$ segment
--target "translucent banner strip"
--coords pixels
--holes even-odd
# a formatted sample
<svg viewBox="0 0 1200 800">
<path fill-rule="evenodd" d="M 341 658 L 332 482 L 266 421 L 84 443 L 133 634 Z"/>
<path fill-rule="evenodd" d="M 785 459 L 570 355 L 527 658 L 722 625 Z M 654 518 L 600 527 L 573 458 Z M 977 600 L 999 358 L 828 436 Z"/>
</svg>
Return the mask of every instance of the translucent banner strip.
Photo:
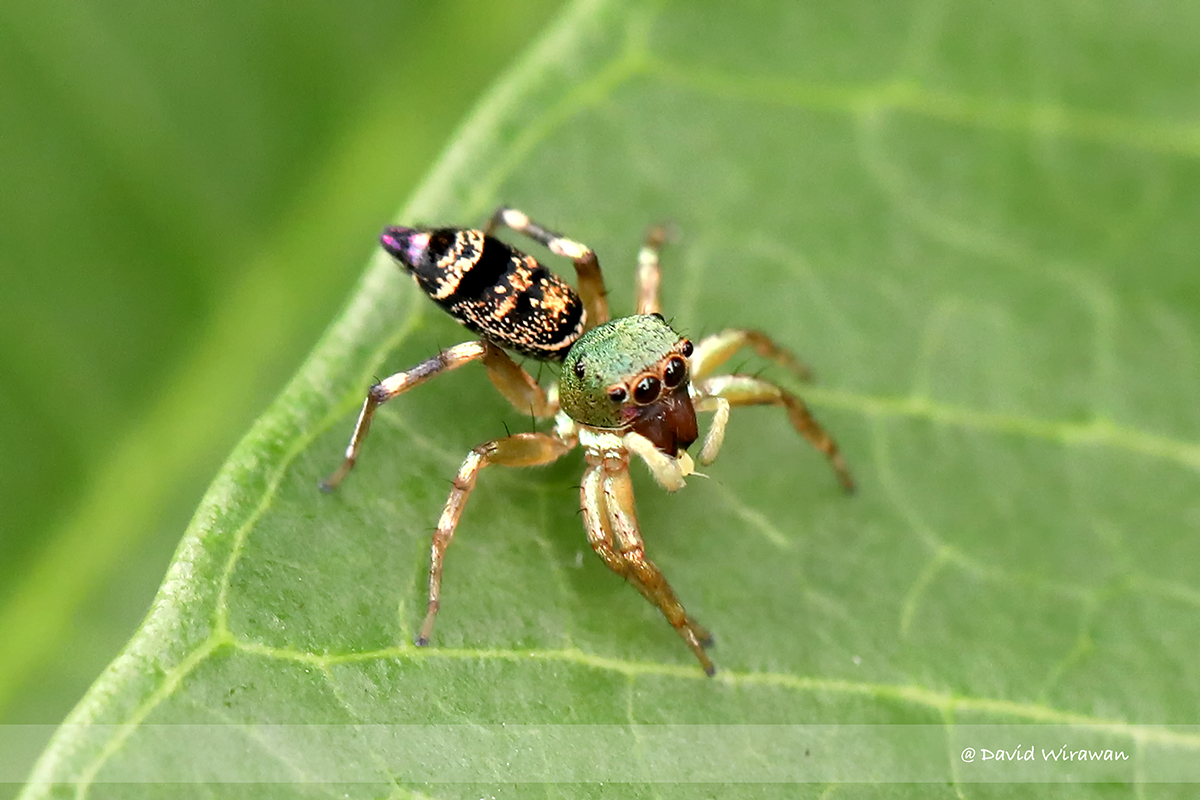
<svg viewBox="0 0 1200 800">
<path fill-rule="evenodd" d="M 1117 783 L 1200 782 L 1200 727 L 1020 725 L 295 725 L 228 724 L 198 725 L 86 726 L 65 733 L 79 741 L 80 751 L 99 752 L 119 741 L 103 762 L 79 763 L 77 777 L 100 783 L 811 783 Z M 44 726 L 0 726 L 0 782 L 23 782 L 28 762 L 22 743 L 42 739 Z"/>
</svg>

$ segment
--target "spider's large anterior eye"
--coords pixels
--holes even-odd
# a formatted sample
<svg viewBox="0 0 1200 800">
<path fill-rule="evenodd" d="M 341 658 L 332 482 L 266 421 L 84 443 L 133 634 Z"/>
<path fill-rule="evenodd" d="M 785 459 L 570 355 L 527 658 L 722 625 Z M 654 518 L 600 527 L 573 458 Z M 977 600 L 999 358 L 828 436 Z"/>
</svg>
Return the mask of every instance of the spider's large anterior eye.
<svg viewBox="0 0 1200 800">
<path fill-rule="evenodd" d="M 575 375 L 578 379 L 582 380 L 585 375 L 585 368 L 582 359 L 575 361 L 573 369 Z"/>
<path fill-rule="evenodd" d="M 639 381 L 634 390 L 634 398 L 637 403 L 645 405 L 652 402 L 658 397 L 661 387 L 661 383 L 658 378 L 651 376 L 646 376 Z"/>
<path fill-rule="evenodd" d="M 614 386 L 609 389 L 607 393 L 610 400 L 615 403 L 621 403 L 626 399 L 627 395 L 626 389 L 620 386 Z"/>
<path fill-rule="evenodd" d="M 682 352 L 684 357 L 689 357 L 693 354 L 694 350 L 693 345 L 690 340 L 684 339 L 682 347 Z"/>
<path fill-rule="evenodd" d="M 663 379 L 665 384 L 668 388 L 674 388 L 680 384 L 686 376 L 686 363 L 683 358 L 676 356 L 669 360 L 665 370 Z"/>
</svg>

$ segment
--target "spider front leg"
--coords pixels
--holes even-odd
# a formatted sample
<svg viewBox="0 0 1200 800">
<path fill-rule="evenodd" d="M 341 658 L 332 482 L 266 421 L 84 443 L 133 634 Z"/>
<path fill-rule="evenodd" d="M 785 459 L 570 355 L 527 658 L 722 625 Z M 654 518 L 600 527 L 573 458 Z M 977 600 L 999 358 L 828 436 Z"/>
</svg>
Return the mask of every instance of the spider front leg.
<svg viewBox="0 0 1200 800">
<path fill-rule="evenodd" d="M 818 450 L 825 454 L 839 481 L 847 492 L 855 491 L 855 484 L 833 439 L 818 423 L 802 400 L 773 383 L 759 378 L 743 375 L 722 375 L 700 380 L 695 385 L 698 410 L 713 410 L 717 412 L 701 452 L 701 463 L 708 463 L 715 459 L 723 437 L 731 406 L 760 405 L 775 405 L 785 408 L 792 426 Z"/>
<path fill-rule="evenodd" d="M 578 278 L 578 289 L 586 314 L 585 329 L 590 329 L 610 320 L 607 298 L 607 292 L 596 254 L 583 244 L 557 234 L 532 221 L 527 215 L 518 210 L 502 206 L 496 210 L 484 228 L 484 233 L 490 235 L 498 226 L 502 225 L 537 242 L 556 254 L 571 259 L 574 263 Z"/>
<path fill-rule="evenodd" d="M 715 667 L 705 651 L 713 642 L 711 634 L 688 615 L 660 569 L 645 556 L 644 544 L 637 523 L 627 459 L 610 453 L 596 456 L 589 454 L 589 466 L 585 473 L 581 489 L 581 505 L 589 543 L 610 569 L 626 578 L 645 598 L 659 609 L 696 656 L 707 675 L 715 675 Z"/>
<path fill-rule="evenodd" d="M 440 594 L 444 557 L 468 498 L 475 485 L 479 471 L 487 466 L 495 464 L 514 467 L 529 467 L 551 464 L 574 447 L 574 441 L 543 433 L 522 433 L 484 443 L 474 448 L 467 456 L 454 479 L 453 488 L 440 517 L 432 542 L 427 613 L 415 642 L 419 646 L 428 645 L 440 605 Z"/>
<path fill-rule="evenodd" d="M 355 465 L 377 408 L 384 403 L 441 374 L 458 368 L 475 360 L 482 360 L 492 382 L 499 392 L 521 413 L 531 413 L 539 417 L 553 416 L 557 411 L 557 400 L 547 398 L 545 392 L 527 372 L 502 350 L 489 342 L 480 340 L 464 343 L 448 349 L 406 371 L 399 372 L 370 387 L 359 416 L 342 464 L 319 484 L 322 491 L 331 492 L 341 483 Z"/>
</svg>

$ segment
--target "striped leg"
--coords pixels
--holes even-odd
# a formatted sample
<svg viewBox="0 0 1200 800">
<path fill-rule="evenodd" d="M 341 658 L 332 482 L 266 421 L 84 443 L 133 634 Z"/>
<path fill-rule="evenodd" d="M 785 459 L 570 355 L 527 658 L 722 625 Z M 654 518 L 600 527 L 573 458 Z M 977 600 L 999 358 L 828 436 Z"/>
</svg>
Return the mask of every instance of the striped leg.
<svg viewBox="0 0 1200 800">
<path fill-rule="evenodd" d="M 609 504 L 612 487 L 606 476 L 605 467 L 597 464 L 587 467 L 581 489 L 581 506 L 589 544 L 611 570 L 627 579 L 647 601 L 659 608 L 697 656 L 706 673 L 711 676 L 716 671 L 704 650 L 713 645 L 714 640 L 710 633 L 686 613 L 658 568 L 651 562 L 646 561 L 632 510 L 632 493 L 628 495 L 629 513 L 621 512 L 620 518 L 626 526 L 632 521 L 635 544 L 621 552 L 615 543 L 613 531 L 617 520 Z M 628 541 L 627 531 L 621 535 Z"/>
<path fill-rule="evenodd" d="M 554 462 L 574 446 L 574 442 L 546 434 L 536 433 L 522 433 L 485 443 L 474 448 L 467 456 L 454 479 L 453 488 L 439 520 L 431 545 L 431 559 L 427 613 L 415 642 L 419 646 L 428 645 L 440 605 L 440 590 L 445 552 L 452 539 L 468 498 L 475 485 L 478 473 L 484 467 L 494 464 L 516 467 L 540 466 Z"/>
<path fill-rule="evenodd" d="M 712 636 L 689 615 L 657 565 L 646 557 L 644 543 L 639 530 L 635 512 L 631 481 L 626 462 L 618 466 L 607 463 L 603 466 L 602 490 L 605 519 L 612 536 L 612 544 L 623 565 L 622 572 L 647 600 L 658 608 L 696 656 L 706 674 L 710 676 L 715 675 L 715 667 L 704 649 L 712 644 Z"/>
<path fill-rule="evenodd" d="M 550 231 L 534 222 L 523 212 L 507 207 L 499 207 L 484 228 L 485 234 L 491 234 L 498 226 L 502 225 L 543 245 L 556 254 L 570 259 L 574 262 L 579 282 L 579 293 L 584 305 L 587 317 L 585 329 L 589 329 L 608 321 L 610 317 L 607 299 L 607 293 L 597 257 L 593 251 L 585 245 Z"/>
<path fill-rule="evenodd" d="M 715 459 L 729 414 L 720 414 L 720 402 L 709 402 L 715 398 L 723 399 L 729 406 L 761 405 L 776 405 L 785 409 L 794 428 L 818 450 L 824 453 L 846 492 L 854 492 L 855 485 L 835 442 L 814 418 L 805 404 L 797 397 L 771 382 L 747 375 L 720 375 L 699 381 L 695 386 L 699 395 L 698 406 L 706 410 L 712 409 L 719 411 L 704 445 L 701 458 Z"/>
</svg>

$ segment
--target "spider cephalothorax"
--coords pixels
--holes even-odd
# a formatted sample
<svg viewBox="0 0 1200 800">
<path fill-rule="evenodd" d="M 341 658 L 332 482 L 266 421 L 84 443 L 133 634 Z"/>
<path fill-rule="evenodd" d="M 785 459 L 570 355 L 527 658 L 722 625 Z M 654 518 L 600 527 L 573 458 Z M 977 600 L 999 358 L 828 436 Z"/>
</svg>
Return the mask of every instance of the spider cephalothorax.
<svg viewBox="0 0 1200 800">
<path fill-rule="evenodd" d="M 681 488 L 694 466 L 687 449 L 699 438 L 696 411 L 715 414 L 697 460 L 709 464 L 720 450 L 731 406 L 769 404 L 785 408 L 794 427 L 828 458 L 844 488 L 853 490 L 853 482 L 832 439 L 822 430 L 800 399 L 773 383 L 748 374 L 711 375 L 740 348 L 749 347 L 806 379 L 807 369 L 760 331 L 731 328 L 693 343 L 672 330 L 659 312 L 659 248 L 664 237 L 661 228 L 653 228 L 639 256 L 636 315 L 610 320 L 603 281 L 595 255 L 588 247 L 545 230 L 519 211 L 501 207 L 483 230 L 388 227 L 381 237 L 383 246 L 414 278 L 422 290 L 481 339 L 452 347 L 407 371 L 394 374 L 370 388 L 342 465 L 321 484 L 326 492 L 335 488 L 354 466 L 377 406 L 443 372 L 481 359 L 495 387 L 521 412 L 555 419 L 553 433 L 520 433 L 474 447 L 460 468 L 433 538 L 427 613 L 415 643 L 428 644 L 438 610 L 444 556 L 480 469 L 489 465 L 534 466 L 552 463 L 579 444 L 587 461 L 581 486 L 581 508 L 589 544 L 612 570 L 624 576 L 666 616 L 711 676 L 715 670 L 705 650 L 712 636 L 687 614 L 660 570 L 647 556 L 636 518 L 628 466 L 633 455 L 644 461 L 659 484 L 671 491 Z M 490 235 L 501 224 L 574 261 L 579 280 L 579 294 L 534 259 Z M 509 350 L 544 361 L 562 361 L 558 390 L 545 390 L 504 351 Z"/>
<path fill-rule="evenodd" d="M 619 318 L 588 331 L 571 348 L 564 363 L 559 388 L 561 409 L 576 422 L 596 428 L 637 431 L 665 454 L 675 456 L 686 450 L 698 437 L 696 417 L 689 389 L 687 359 L 694 349 L 689 340 L 680 337 L 657 313 Z"/>
</svg>

